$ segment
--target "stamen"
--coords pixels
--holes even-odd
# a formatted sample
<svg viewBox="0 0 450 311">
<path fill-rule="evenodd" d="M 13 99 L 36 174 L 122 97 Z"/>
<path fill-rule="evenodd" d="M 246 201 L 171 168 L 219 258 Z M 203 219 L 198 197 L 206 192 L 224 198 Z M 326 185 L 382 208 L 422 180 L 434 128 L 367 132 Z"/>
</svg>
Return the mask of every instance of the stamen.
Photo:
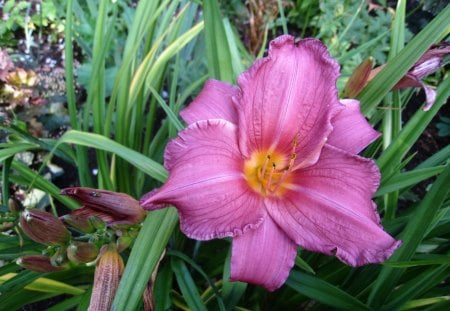
<svg viewBox="0 0 450 311">
<path fill-rule="evenodd" d="M 271 159 L 271 155 L 269 153 L 266 157 L 265 161 L 261 170 L 261 174 L 262 175 L 258 176 L 260 180 L 260 181 L 264 180 L 264 177 L 266 172 L 267 166 L 269 163 Z"/>
<path fill-rule="evenodd" d="M 269 180 L 268 178 L 266 189 L 271 192 L 272 180 L 273 175 L 276 169 L 276 164 L 274 163 L 272 163 L 272 168 L 269 175 Z"/>
<path fill-rule="evenodd" d="M 289 169 L 285 169 L 282 174 L 282 175 L 276 184 L 275 188 L 271 191 L 274 192 L 276 192 L 280 186 L 281 186 L 283 182 L 289 175 L 290 170 Z"/>
<path fill-rule="evenodd" d="M 296 158 L 296 153 L 292 153 L 291 157 L 287 170 L 290 171 L 291 171 L 292 168 Z"/>
<path fill-rule="evenodd" d="M 299 141 L 299 134 L 297 133 L 293 140 L 293 148 L 292 153 L 295 153 L 295 148 L 296 148 Z"/>
</svg>

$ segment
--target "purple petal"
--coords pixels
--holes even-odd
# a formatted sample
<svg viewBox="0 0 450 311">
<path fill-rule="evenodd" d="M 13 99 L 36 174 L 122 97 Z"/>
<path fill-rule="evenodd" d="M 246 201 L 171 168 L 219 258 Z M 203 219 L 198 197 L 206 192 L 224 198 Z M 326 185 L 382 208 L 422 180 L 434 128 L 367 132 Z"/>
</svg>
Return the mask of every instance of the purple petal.
<svg viewBox="0 0 450 311">
<path fill-rule="evenodd" d="M 442 60 L 444 56 L 450 53 L 450 42 L 441 42 L 430 47 L 420 58 L 409 72 L 413 75 L 419 78 L 419 79 L 429 75 L 434 72 L 438 70 L 443 64 Z"/>
<path fill-rule="evenodd" d="M 250 230 L 244 234 L 233 238 L 232 247 L 231 270 L 231 279 L 234 281 L 242 281 L 263 286 L 269 290 L 274 291 L 283 285 L 287 278 L 295 260 L 297 246 L 273 221 L 270 217 L 266 217 L 263 223 L 256 230 Z"/>
<path fill-rule="evenodd" d="M 375 205 L 370 199 L 378 186 L 380 175 L 376 166 L 373 161 L 346 153 L 336 148 L 326 145 L 323 149 L 319 160 L 314 166 L 295 172 L 294 182 L 287 193 L 281 198 L 273 198 L 267 207 L 269 213 L 280 227 L 298 244 L 309 250 L 317 251 L 330 255 L 335 252 L 337 257 L 344 262 L 352 266 L 381 262 L 387 259 L 400 244 L 382 229 L 379 223 L 379 217 L 375 209 Z"/>
<path fill-rule="evenodd" d="M 429 86 L 422 82 L 421 82 L 423 90 L 424 89 L 426 97 L 426 103 L 423 109 L 425 111 L 426 111 L 430 110 L 436 99 L 436 91 L 433 87 Z"/>
<path fill-rule="evenodd" d="M 234 106 L 232 102 L 232 97 L 238 95 L 240 91 L 237 87 L 221 81 L 215 80 L 208 80 L 205 84 L 202 90 L 191 104 L 186 108 L 180 112 L 181 117 L 189 124 L 202 120 L 213 119 L 223 119 L 231 122 L 237 125 L 237 114 Z"/>
<path fill-rule="evenodd" d="M 236 126 L 228 121 L 216 119 L 196 122 L 183 131 L 179 133 L 179 137 L 171 141 L 166 148 L 166 166 L 170 168 L 168 181 L 151 196 L 145 196 L 140 204 L 146 209 L 162 207 L 166 204 L 174 205 L 178 209 L 180 216 L 181 229 L 187 236 L 200 240 L 205 240 L 241 234 L 251 228 L 256 228 L 262 221 L 266 214 L 263 207 L 262 198 L 250 189 L 242 173 L 243 160 L 238 150 Z"/>
<path fill-rule="evenodd" d="M 249 156 L 254 150 L 265 150 L 276 149 L 281 152 L 291 152 L 297 140 L 296 149 L 301 151 L 297 156 L 297 162 L 305 166 L 313 164 L 317 159 L 321 148 L 332 128 L 330 122 L 334 107 L 339 105 L 336 86 L 336 80 L 339 75 L 339 65 L 330 57 L 326 48 L 321 42 L 315 39 L 306 39 L 294 44 L 294 37 L 285 35 L 273 40 L 270 45 L 269 56 L 258 61 L 238 78 L 238 83 L 242 90 L 242 95 L 234 99 L 239 115 L 239 140 L 241 149 L 244 155 Z"/>
<path fill-rule="evenodd" d="M 370 124 L 366 120 L 360 111 L 358 100 L 344 99 L 341 102 L 343 109 L 338 112 L 332 119 L 333 130 L 328 138 L 327 143 L 333 146 L 354 154 L 361 152 L 365 147 L 378 138 L 380 134 L 372 128 Z"/>
<path fill-rule="evenodd" d="M 408 73 L 394 86 L 393 90 L 404 88 L 413 87 L 419 87 L 423 89 L 425 93 L 426 99 L 426 103 L 423 109 L 424 111 L 428 111 L 431 108 L 435 101 L 436 97 L 436 90 L 432 87 L 427 85 L 421 81 L 419 77 L 414 75 L 410 73 Z"/>
</svg>

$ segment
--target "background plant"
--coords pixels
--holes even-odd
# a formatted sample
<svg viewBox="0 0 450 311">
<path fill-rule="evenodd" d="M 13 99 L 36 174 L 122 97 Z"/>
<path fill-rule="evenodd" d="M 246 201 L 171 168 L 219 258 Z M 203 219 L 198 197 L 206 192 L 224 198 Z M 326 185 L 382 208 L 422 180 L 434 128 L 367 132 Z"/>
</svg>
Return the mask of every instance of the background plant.
<svg viewBox="0 0 450 311">
<path fill-rule="evenodd" d="M 389 91 L 432 43 L 447 39 L 450 19 L 450 6 L 445 6 L 416 36 L 408 35 L 406 1 L 399 1 L 395 7 L 382 6 L 369 13 L 366 1 L 327 2 L 303 1 L 288 3 L 277 1 L 279 17 L 265 12 L 268 24 L 257 28 L 266 39 L 287 31 L 300 35 L 313 35 L 322 39 L 343 67 L 342 89 L 346 78 L 360 61 L 370 56 L 387 63 L 382 72 L 370 82 L 359 96 L 363 112 L 384 136 L 365 151 L 365 155 L 376 159 L 383 174 L 382 184 L 376 196 L 384 227 L 393 235 L 405 242 L 388 263 L 353 269 L 333 258 L 301 250 L 286 285 L 273 294 L 248 284 L 229 282 L 229 240 L 201 242 L 188 239 L 179 232 L 176 213 L 171 209 L 149 213 L 131 247 L 121 253 L 126 266 L 114 302 L 115 310 L 142 309 L 142 296 L 153 272 L 156 278 L 152 284 L 155 309 L 229 310 L 328 309 L 386 310 L 423 309 L 431 310 L 448 308 L 449 244 L 450 223 L 448 186 L 450 147 L 444 143 L 434 146 L 436 153 L 423 157 L 418 141 L 423 133 L 431 133 L 429 125 L 437 115 L 442 115 L 450 90 L 448 74 L 444 69 L 429 81 L 438 87 L 438 95 L 432 109 L 426 113 L 418 108 L 424 99 L 412 90 Z M 235 6 L 220 6 L 217 1 L 192 2 L 179 0 L 143 1 L 136 2 L 98 0 L 55 1 L 58 23 L 64 24 L 65 40 L 64 53 L 68 124 L 69 130 L 59 137 L 42 137 L 29 134 L 30 125 L 6 110 L 1 127 L 2 194 L 0 258 L 4 263 L 0 270 L 0 304 L 7 309 L 16 309 L 28 304 L 64 294 L 69 296 L 54 300 L 52 310 L 87 309 L 93 277 L 92 265 L 79 265 L 63 271 L 44 274 L 22 269 L 13 261 L 24 254 L 41 254 L 43 247 L 26 238 L 17 225 L 22 204 L 32 207 L 49 208 L 58 217 L 79 206 L 60 194 L 51 162 L 65 163 L 66 175 L 71 169 L 77 173 L 71 185 L 95 187 L 128 193 L 136 198 L 162 183 L 168 175 L 161 164 L 164 146 L 184 126 L 178 116 L 179 110 L 191 100 L 208 77 L 233 83 L 238 74 L 250 65 L 254 58 L 245 44 L 243 29 L 234 26 L 235 17 L 245 18 L 245 9 L 238 15 Z M 257 55 L 263 55 L 265 43 Z M 32 160 L 24 164 L 27 154 Z"/>
</svg>

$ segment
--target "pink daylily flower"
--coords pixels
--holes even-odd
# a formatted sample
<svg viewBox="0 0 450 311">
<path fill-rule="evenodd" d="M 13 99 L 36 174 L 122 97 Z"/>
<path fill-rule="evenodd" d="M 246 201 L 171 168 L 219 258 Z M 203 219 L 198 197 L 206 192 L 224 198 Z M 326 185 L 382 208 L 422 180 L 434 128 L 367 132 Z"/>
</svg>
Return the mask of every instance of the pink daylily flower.
<svg viewBox="0 0 450 311">
<path fill-rule="evenodd" d="M 181 229 L 188 237 L 199 240 L 232 237 L 231 279 L 262 285 L 271 292 L 284 284 L 294 263 L 298 247 L 331 255 L 335 254 L 340 260 L 352 266 L 381 262 L 387 259 L 400 244 L 382 229 L 375 204 L 371 199 L 379 184 L 381 174 L 373 161 L 356 155 L 380 135 L 367 123 L 359 110 L 359 103 L 355 100 L 338 100 L 336 85 L 340 67 L 329 55 L 325 46 L 317 39 L 305 39 L 295 44 L 294 37 L 286 35 L 271 41 L 268 57 L 256 61 L 251 68 L 238 77 L 238 87 L 214 80 L 207 81 L 199 96 L 180 114 L 189 126 L 166 146 L 165 165 L 169 172 L 169 179 L 159 190 L 153 191 L 141 198 L 141 205 L 148 210 L 158 209 L 170 204 L 178 208 Z"/>
</svg>

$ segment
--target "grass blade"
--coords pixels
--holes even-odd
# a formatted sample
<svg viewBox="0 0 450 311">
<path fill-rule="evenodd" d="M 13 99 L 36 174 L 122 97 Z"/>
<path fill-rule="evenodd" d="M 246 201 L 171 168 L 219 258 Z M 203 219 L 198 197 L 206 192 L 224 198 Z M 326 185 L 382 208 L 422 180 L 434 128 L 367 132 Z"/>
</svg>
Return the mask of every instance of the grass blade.
<svg viewBox="0 0 450 311">
<path fill-rule="evenodd" d="M 196 286 L 186 266 L 182 260 L 176 258 L 172 258 L 171 262 L 172 268 L 176 277 L 179 286 L 185 300 L 191 310 L 206 311 L 207 309 L 204 303 L 201 298 Z"/>
<path fill-rule="evenodd" d="M 217 0 L 210 0 L 206 1 L 203 1 L 203 5 L 205 28 L 206 51 L 207 55 L 210 77 L 213 78 L 231 83 L 233 83 L 235 79 L 233 72 L 231 55 L 226 34 L 225 29 L 219 9 L 219 6 Z"/>
<path fill-rule="evenodd" d="M 450 179 L 450 164 L 447 164 L 446 168 L 440 175 L 415 211 L 408 223 L 400 238 L 403 240 L 403 244 L 393 255 L 389 261 L 406 261 L 410 259 L 425 235 L 428 229 L 449 191 L 448 182 Z M 395 269 L 384 265 L 373 287 L 369 297 L 369 304 L 376 309 L 383 305 L 384 301 L 388 295 L 396 285 L 404 269 Z"/>
<path fill-rule="evenodd" d="M 167 177 L 167 173 L 163 166 L 138 152 L 124 146 L 110 139 L 100 135 L 91 133 L 86 133 L 72 130 L 67 132 L 59 139 L 58 144 L 67 143 L 71 143 L 99 149 L 113 153 L 121 157 L 145 173 L 157 180 L 163 182 Z"/>
<path fill-rule="evenodd" d="M 133 247 L 113 303 L 112 310 L 117 311 L 122 311 L 135 310 L 142 299 L 142 295 L 147 284 L 154 269 L 158 263 L 175 226 L 178 218 L 175 209 L 171 208 L 155 211 L 148 214 L 143 226 Z"/>
<path fill-rule="evenodd" d="M 345 310 L 371 310 L 370 308 L 357 299 L 333 285 L 321 279 L 302 272 L 292 271 L 286 283 L 289 286 L 298 292 L 308 297 L 326 305 L 332 306 L 334 308 Z"/>
<path fill-rule="evenodd" d="M 402 173 L 399 173 L 390 178 L 382 184 L 374 196 L 376 197 L 414 185 L 424 180 L 434 176 L 441 173 L 445 167 L 444 165 L 435 167 L 418 169 Z"/>
</svg>

